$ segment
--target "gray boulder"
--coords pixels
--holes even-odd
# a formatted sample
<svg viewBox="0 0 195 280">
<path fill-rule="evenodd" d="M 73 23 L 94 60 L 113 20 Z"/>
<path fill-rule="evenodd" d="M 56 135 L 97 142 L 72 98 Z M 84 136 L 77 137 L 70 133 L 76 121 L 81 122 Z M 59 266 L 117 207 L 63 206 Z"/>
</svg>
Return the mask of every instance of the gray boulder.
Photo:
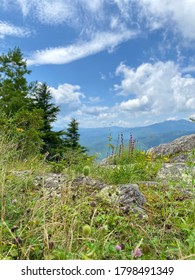
<svg viewBox="0 0 195 280">
<path fill-rule="evenodd" d="M 133 203 L 137 205 L 138 206 L 143 206 L 146 202 L 146 200 L 143 194 L 140 192 L 139 187 L 137 184 L 126 184 L 124 185 L 120 185 L 119 188 L 119 200 L 121 205 L 127 206 L 132 204 Z"/>
<path fill-rule="evenodd" d="M 195 134 L 190 135 L 184 136 L 183 136 L 171 142 L 154 147 L 148 150 L 147 149 L 147 153 L 152 154 L 154 158 L 159 157 L 171 157 L 171 161 L 174 162 L 184 162 L 186 161 L 188 157 L 188 153 L 194 149 L 195 149 Z"/>
<path fill-rule="evenodd" d="M 192 151 L 195 150 L 195 134 L 183 136 L 169 143 L 159 145 L 159 146 L 151 148 L 146 152 L 152 154 L 154 158 L 159 157 L 169 157 L 169 162 L 162 165 L 162 167 L 157 174 L 157 179 L 163 181 L 171 181 L 185 183 L 185 185 L 192 185 L 193 179 L 195 176 L 195 157 Z"/>
<path fill-rule="evenodd" d="M 119 208 L 127 214 L 131 211 L 140 213 L 141 212 L 142 213 L 142 217 L 146 217 L 145 211 L 143 209 L 144 204 L 146 203 L 146 199 L 144 195 L 140 192 L 139 187 L 137 184 L 123 184 L 125 185 L 111 186 L 107 186 L 100 191 L 97 195 L 98 198 L 109 203 L 114 204 L 119 206 Z"/>
</svg>

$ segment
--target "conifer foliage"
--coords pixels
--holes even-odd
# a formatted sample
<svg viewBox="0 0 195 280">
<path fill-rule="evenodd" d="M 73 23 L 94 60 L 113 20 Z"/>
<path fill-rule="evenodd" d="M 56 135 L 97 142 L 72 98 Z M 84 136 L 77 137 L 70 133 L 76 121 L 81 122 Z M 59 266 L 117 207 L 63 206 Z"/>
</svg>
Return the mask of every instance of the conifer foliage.
<svg viewBox="0 0 195 280">
<path fill-rule="evenodd" d="M 40 130 L 42 133 L 42 140 L 43 142 L 42 153 L 49 153 L 49 158 L 55 157 L 55 155 L 58 149 L 58 154 L 59 152 L 59 148 L 63 145 L 62 142 L 62 137 L 64 133 L 64 131 L 59 131 L 57 132 L 52 130 L 52 123 L 57 120 L 57 116 L 60 110 L 59 107 L 52 103 L 52 96 L 50 91 L 49 88 L 46 83 L 40 84 L 42 83 L 38 83 L 35 88 L 35 92 L 33 98 L 34 105 L 37 109 L 41 109 L 42 111 L 43 124 Z"/>
<path fill-rule="evenodd" d="M 79 131 L 79 125 L 78 121 L 74 118 L 72 118 L 65 133 L 65 146 L 74 150 L 76 149 L 80 149 L 82 152 L 86 152 L 86 148 L 81 146 L 79 143 L 80 136 Z"/>
<path fill-rule="evenodd" d="M 27 67 L 27 61 L 23 58 L 23 54 L 19 48 L 15 48 L 6 54 L 0 55 L 0 114 L 1 118 L 0 123 L 0 135 L 7 133 L 13 137 L 18 142 L 17 145 L 18 149 L 22 150 L 24 157 L 34 152 L 43 154 L 48 153 L 48 159 L 53 161 L 64 160 L 67 155 L 67 150 L 70 155 L 73 150 L 85 155 L 86 149 L 79 144 L 78 122 L 74 119 L 72 119 L 68 127 L 67 132 L 63 131 L 54 131 L 52 125 L 57 119 L 60 108 L 52 102 L 52 96 L 49 87 L 46 83 L 28 83 L 27 77 L 31 72 Z"/>
<path fill-rule="evenodd" d="M 28 95 L 30 90 L 30 86 L 26 80 L 25 75 L 31 74 L 31 71 L 27 69 L 27 65 L 19 48 L 15 48 L 12 52 L 11 50 L 6 54 L 2 54 L 0 57 L 0 104 L 1 108 L 6 114 L 6 115 L 10 117 L 14 115 L 18 110 L 25 109 L 28 107 L 30 100 Z"/>
</svg>

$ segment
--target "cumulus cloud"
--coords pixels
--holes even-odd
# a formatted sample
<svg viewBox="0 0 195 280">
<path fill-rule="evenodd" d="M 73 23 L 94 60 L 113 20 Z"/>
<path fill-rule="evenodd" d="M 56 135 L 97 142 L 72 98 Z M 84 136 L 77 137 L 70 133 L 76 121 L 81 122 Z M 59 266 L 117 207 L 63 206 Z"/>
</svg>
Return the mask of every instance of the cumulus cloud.
<svg viewBox="0 0 195 280">
<path fill-rule="evenodd" d="M 66 84 L 59 85 L 57 89 L 52 87 L 50 87 L 50 91 L 51 91 L 53 97 L 57 104 L 63 104 L 67 105 L 72 108 L 78 108 L 78 107 L 81 103 L 81 99 L 86 97 L 85 96 L 80 90 L 81 90 L 80 86 L 76 85 L 68 84 L 64 83 Z"/>
<path fill-rule="evenodd" d="M 195 20 L 194 22 L 195 14 L 195 1 L 191 0 L 162 0 L 140 0 L 138 3 L 141 9 L 142 16 L 144 16 L 148 25 L 152 30 L 160 28 L 167 24 L 177 32 L 179 31 L 183 37 L 191 40 L 195 40 Z"/>
<path fill-rule="evenodd" d="M 65 47 L 53 48 L 35 52 L 27 61 L 29 65 L 53 64 L 64 64 L 80 59 L 107 49 L 113 48 L 122 42 L 127 40 L 136 36 L 136 32 L 125 30 L 121 33 L 115 33 L 103 32 L 95 34 L 91 40 L 87 41 L 82 41 L 72 45 Z"/>
<path fill-rule="evenodd" d="M 147 96 L 141 96 L 143 97 L 132 99 L 127 100 L 129 101 L 124 101 L 120 103 L 119 107 L 121 110 L 128 111 L 138 111 L 136 112 L 142 111 L 142 112 L 147 110 L 148 112 L 148 109 L 149 101 Z"/>
<path fill-rule="evenodd" d="M 131 68 L 122 63 L 119 65 L 116 71 L 116 75 L 122 76 L 122 81 L 114 87 L 118 95 L 127 96 L 131 96 L 131 99 L 120 103 L 119 106 L 122 110 L 139 111 L 157 114 L 162 114 L 166 113 L 190 111 L 195 108 L 195 99 L 194 95 L 195 89 L 195 78 L 188 75 L 183 76 L 179 70 L 179 66 L 172 61 L 164 62 L 159 61 L 153 64 L 147 63 L 141 65 L 136 69 Z"/>
<path fill-rule="evenodd" d="M 3 38 L 7 36 L 24 37 L 28 37 L 30 35 L 31 31 L 29 29 L 21 27 L 15 26 L 10 23 L 4 21 L 0 21 L 0 38 Z"/>
<path fill-rule="evenodd" d="M 189 116 L 194 116 L 195 98 L 194 94 L 195 90 L 195 79 L 189 75 L 183 75 L 178 65 L 171 61 L 165 62 L 159 61 L 155 63 L 145 63 L 136 68 L 132 68 L 122 63 L 116 68 L 116 75 L 121 79 L 120 83 L 115 85 L 115 90 L 116 94 L 115 99 L 120 98 L 123 100 L 113 105 L 94 106 L 84 99 L 84 95 L 81 91 L 80 86 L 66 85 L 61 85 L 54 91 L 52 91 L 54 97 L 57 102 L 67 104 L 73 108 L 69 114 L 69 117 L 73 116 L 79 119 L 81 127 L 107 126 L 109 124 L 119 125 L 128 127 L 144 125 L 162 121 L 166 119 L 176 119 L 185 118 L 186 114 Z"/>
</svg>

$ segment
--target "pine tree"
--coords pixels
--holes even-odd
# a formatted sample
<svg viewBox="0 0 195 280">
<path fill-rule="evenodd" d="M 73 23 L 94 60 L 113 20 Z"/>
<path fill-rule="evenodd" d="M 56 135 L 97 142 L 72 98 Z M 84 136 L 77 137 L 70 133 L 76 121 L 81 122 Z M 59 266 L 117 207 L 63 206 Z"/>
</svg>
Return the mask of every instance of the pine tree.
<svg viewBox="0 0 195 280">
<path fill-rule="evenodd" d="M 79 125 L 78 121 L 74 118 L 72 118 L 70 124 L 69 122 L 68 127 L 65 133 L 65 141 L 64 139 L 65 146 L 71 149 L 76 150 L 80 149 L 82 153 L 84 153 L 88 150 L 87 149 L 79 144 L 80 137 L 79 130 Z"/>
<path fill-rule="evenodd" d="M 7 55 L 3 54 L 0 57 L 0 103 L 1 109 L 5 112 L 8 117 L 12 116 L 21 109 L 27 109 L 30 100 L 28 96 L 29 91 L 30 87 L 24 75 L 30 74 L 32 72 L 27 69 L 27 63 L 23 58 L 23 54 L 19 48 L 15 48 L 14 50 L 10 50 Z"/>
<path fill-rule="evenodd" d="M 42 150 L 42 154 L 48 152 L 49 154 L 49 159 L 54 158 L 56 154 L 58 154 L 60 150 L 63 143 L 62 138 L 63 133 L 64 135 L 64 131 L 59 131 L 57 132 L 52 130 L 52 123 L 57 119 L 57 115 L 60 110 L 58 106 L 51 102 L 52 98 L 51 92 L 50 92 L 49 88 L 46 83 L 42 83 L 44 84 L 37 84 L 36 88 L 35 89 L 35 93 L 33 97 L 33 101 L 34 105 L 37 109 L 42 109 L 42 111 L 43 125 L 41 129 L 42 135 L 42 140 L 44 143 Z"/>
<path fill-rule="evenodd" d="M 67 129 L 65 133 L 66 138 L 65 139 L 65 145 L 70 148 L 74 149 L 79 147 L 79 138 L 80 136 L 78 132 L 78 121 L 77 123 L 76 119 L 72 118 L 71 122 L 69 124 Z"/>
</svg>

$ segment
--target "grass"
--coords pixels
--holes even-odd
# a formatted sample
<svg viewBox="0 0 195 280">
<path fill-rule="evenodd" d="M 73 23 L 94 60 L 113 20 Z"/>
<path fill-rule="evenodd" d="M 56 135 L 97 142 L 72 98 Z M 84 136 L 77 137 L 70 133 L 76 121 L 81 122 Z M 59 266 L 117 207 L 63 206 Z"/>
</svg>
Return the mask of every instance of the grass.
<svg viewBox="0 0 195 280">
<path fill-rule="evenodd" d="M 59 170 L 69 175 L 69 180 L 62 185 L 60 195 L 51 197 L 48 190 L 45 186 L 44 176 L 54 168 L 38 156 L 32 156 L 23 161 L 12 144 L 1 140 L 0 171 L 1 192 L 0 207 L 1 211 L 0 234 L 0 259 L 66 260 L 71 259 L 104 259 L 108 260 L 123 259 L 136 259 L 135 255 L 131 254 L 138 244 L 142 253 L 139 259 L 146 260 L 157 259 L 161 260 L 170 259 L 195 259 L 195 205 L 191 194 L 182 194 L 181 189 L 176 186 L 175 182 L 169 182 L 165 185 L 162 181 L 157 185 L 140 184 L 140 189 L 147 199 L 145 207 L 147 215 L 144 219 L 139 213 L 124 213 L 117 204 L 109 204 L 108 202 L 95 200 L 94 190 L 89 190 L 85 185 L 78 188 L 72 188 L 72 181 L 74 177 L 82 173 L 83 168 L 85 174 L 102 181 L 113 185 L 153 180 L 162 163 L 162 160 L 153 160 L 150 156 L 136 150 L 128 162 L 124 155 L 129 153 L 124 150 L 124 154 L 120 152 L 120 158 L 114 158 L 114 165 L 110 167 L 104 167 L 90 162 L 88 167 L 84 167 L 87 163 L 82 161 L 71 167 L 64 169 L 61 165 Z M 193 168 L 194 164 L 194 153 L 192 153 L 188 165 Z M 43 177 L 39 185 L 34 184 L 36 176 Z M 191 185 L 187 187 L 194 191 L 194 178 L 192 177 Z M 87 233 L 82 230 L 87 224 L 91 230 Z M 121 250 L 116 249 L 117 244 L 121 246 Z M 182 189 L 187 188 L 183 182 Z"/>
</svg>

